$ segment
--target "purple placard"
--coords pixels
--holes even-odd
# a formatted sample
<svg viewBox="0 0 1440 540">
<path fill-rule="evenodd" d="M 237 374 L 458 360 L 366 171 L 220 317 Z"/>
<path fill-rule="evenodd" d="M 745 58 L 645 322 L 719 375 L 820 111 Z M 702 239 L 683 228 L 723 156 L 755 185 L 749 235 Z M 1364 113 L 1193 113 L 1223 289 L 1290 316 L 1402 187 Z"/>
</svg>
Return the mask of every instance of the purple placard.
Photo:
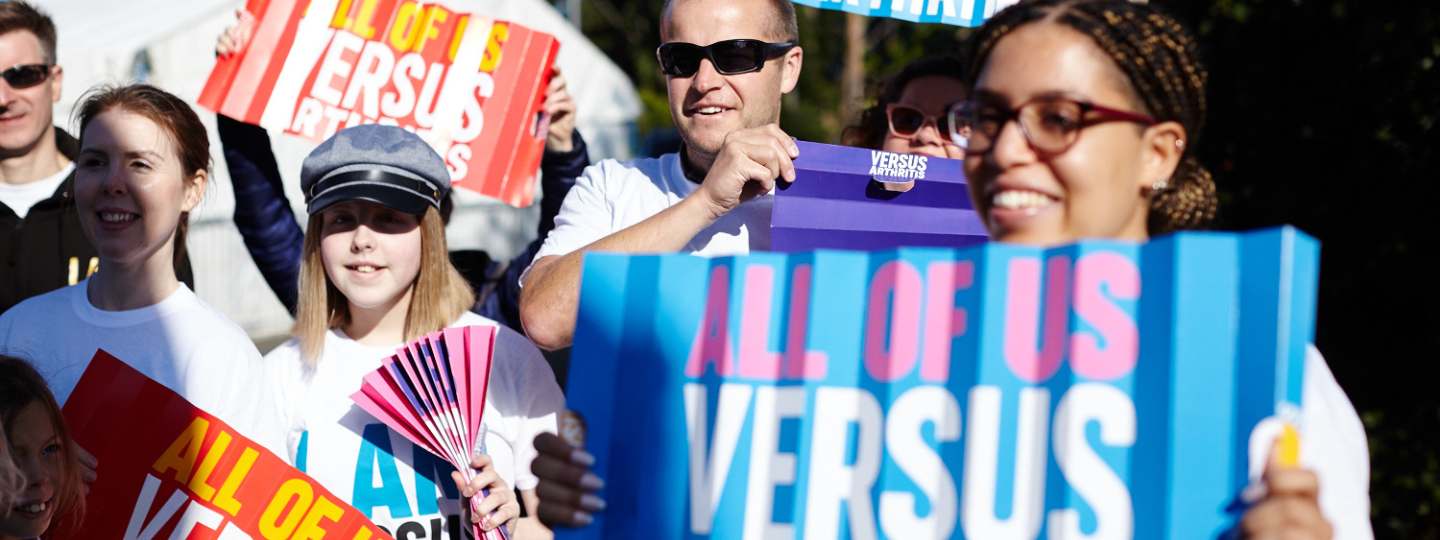
<svg viewBox="0 0 1440 540">
<path fill-rule="evenodd" d="M 983 243 L 987 238 L 983 224 L 974 211 L 968 194 L 961 161 L 799 141 L 800 156 L 795 160 L 797 181 L 777 189 L 771 224 L 771 247 L 773 251 L 787 252 L 823 249 L 878 250 L 907 246 L 960 247 Z M 915 182 L 906 192 L 887 191 L 880 182 Z"/>
</svg>

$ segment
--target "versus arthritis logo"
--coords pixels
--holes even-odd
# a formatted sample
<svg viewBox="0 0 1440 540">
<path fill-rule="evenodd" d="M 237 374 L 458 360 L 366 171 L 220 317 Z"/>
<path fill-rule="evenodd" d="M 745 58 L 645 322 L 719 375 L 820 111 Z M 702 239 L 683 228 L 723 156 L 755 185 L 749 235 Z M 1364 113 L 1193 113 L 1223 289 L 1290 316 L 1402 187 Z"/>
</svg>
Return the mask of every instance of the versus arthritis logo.
<svg viewBox="0 0 1440 540">
<path fill-rule="evenodd" d="M 871 150 L 871 166 L 869 174 L 873 177 L 913 179 L 925 179 L 928 160 L 926 156 L 900 154 L 875 150 Z"/>
</svg>

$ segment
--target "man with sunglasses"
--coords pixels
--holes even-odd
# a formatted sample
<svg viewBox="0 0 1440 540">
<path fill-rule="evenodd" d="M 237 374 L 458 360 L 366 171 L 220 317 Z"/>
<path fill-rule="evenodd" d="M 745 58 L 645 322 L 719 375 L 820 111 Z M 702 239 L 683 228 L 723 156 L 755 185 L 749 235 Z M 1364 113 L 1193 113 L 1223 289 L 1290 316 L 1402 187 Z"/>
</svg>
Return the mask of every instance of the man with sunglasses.
<svg viewBox="0 0 1440 540">
<path fill-rule="evenodd" d="M 78 143 L 74 137 L 53 125 L 53 108 L 61 94 L 63 71 L 56 61 L 56 32 L 53 22 L 42 12 L 23 1 L 0 2 L 0 230 L 0 313 L 31 296 L 80 282 L 97 269 L 97 252 L 83 233 L 71 194 Z M 183 281 L 193 286 L 187 259 L 177 270 Z"/>
<path fill-rule="evenodd" d="M 711 256 L 740 254 L 768 249 L 772 191 L 777 180 L 794 181 L 797 146 L 778 126 L 782 96 L 794 89 L 803 63 L 792 0 L 668 0 L 662 15 L 657 59 L 666 78 L 671 115 L 685 145 L 679 153 L 621 163 L 608 160 L 588 168 L 567 197 L 555 225 L 524 277 L 519 314 L 527 333 L 540 347 L 553 350 L 569 346 L 573 338 L 583 253 L 589 251 L 630 252 L 680 252 Z"/>
</svg>

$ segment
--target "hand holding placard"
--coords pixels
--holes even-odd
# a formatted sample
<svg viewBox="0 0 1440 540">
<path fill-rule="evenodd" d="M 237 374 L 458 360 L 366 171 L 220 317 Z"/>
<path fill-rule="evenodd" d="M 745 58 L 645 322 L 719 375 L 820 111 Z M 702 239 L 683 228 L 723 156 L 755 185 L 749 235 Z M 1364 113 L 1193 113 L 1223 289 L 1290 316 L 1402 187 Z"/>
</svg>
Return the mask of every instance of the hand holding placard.
<svg viewBox="0 0 1440 540">
<path fill-rule="evenodd" d="M 763 126 L 730 132 L 695 195 L 702 198 L 714 219 L 724 216 L 741 203 L 773 191 L 778 180 L 792 182 L 796 179 L 793 161 L 800 153 L 794 141 L 774 123 Z"/>
</svg>

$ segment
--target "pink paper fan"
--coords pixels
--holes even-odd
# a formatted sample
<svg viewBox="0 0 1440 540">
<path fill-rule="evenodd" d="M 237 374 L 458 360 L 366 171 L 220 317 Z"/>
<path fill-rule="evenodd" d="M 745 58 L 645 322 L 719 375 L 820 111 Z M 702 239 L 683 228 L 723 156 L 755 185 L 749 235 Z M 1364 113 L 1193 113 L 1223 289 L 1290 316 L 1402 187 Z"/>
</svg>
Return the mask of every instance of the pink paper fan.
<svg viewBox="0 0 1440 540">
<path fill-rule="evenodd" d="M 476 472 L 469 466 L 470 456 L 484 452 L 484 430 L 481 425 L 490 370 L 498 328 L 491 326 L 469 326 L 461 328 L 450 328 L 424 336 L 399 348 L 394 355 L 382 359 L 381 367 L 363 377 L 360 390 L 350 396 L 358 406 L 413 443 L 454 466 L 468 482 Z M 471 529 L 476 538 L 487 540 L 509 540 L 503 527 L 484 533 L 474 523 Z M 476 511 L 481 496 L 470 501 L 472 512 Z"/>
</svg>

